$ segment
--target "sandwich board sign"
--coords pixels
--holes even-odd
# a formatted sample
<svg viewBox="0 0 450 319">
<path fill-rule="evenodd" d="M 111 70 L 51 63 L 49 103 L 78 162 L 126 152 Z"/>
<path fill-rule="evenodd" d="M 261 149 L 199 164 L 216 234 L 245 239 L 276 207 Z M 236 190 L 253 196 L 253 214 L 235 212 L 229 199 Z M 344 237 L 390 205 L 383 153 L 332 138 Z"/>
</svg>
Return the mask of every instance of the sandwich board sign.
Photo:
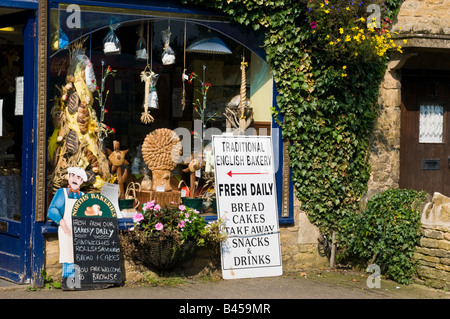
<svg viewBox="0 0 450 319">
<path fill-rule="evenodd" d="M 214 153 L 214 160 L 216 191 L 216 197 L 218 217 L 225 219 L 225 228 L 228 238 L 222 245 L 221 250 L 222 274 L 224 279 L 229 279 L 278 276 L 282 275 L 282 264 L 275 179 L 274 173 L 274 161 L 271 136 L 214 135 L 212 140 Z"/>
<path fill-rule="evenodd" d="M 122 280 L 121 260 L 119 234 L 117 215 L 114 204 L 106 197 L 97 193 L 88 193 L 79 198 L 75 203 L 72 212 L 73 251 L 74 255 L 75 276 L 69 288 L 76 289 L 97 289 L 106 288 L 115 284 L 120 284 Z"/>
</svg>

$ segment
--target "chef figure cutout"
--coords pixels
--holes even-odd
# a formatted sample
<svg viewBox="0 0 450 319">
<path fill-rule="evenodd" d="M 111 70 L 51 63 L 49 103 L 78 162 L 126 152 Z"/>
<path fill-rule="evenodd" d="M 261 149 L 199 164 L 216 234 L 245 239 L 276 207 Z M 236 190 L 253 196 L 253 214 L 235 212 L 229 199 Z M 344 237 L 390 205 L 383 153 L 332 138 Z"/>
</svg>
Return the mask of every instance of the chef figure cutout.
<svg viewBox="0 0 450 319">
<path fill-rule="evenodd" d="M 80 191 L 80 188 L 83 183 L 87 181 L 87 176 L 84 169 L 77 167 L 69 167 L 67 176 L 68 182 L 68 187 L 64 188 L 58 189 L 53 198 L 48 211 L 48 218 L 50 219 L 59 225 L 58 230 L 60 261 L 63 265 L 62 272 L 62 288 L 69 288 L 71 285 L 67 283 L 68 278 L 75 278 L 75 270 L 73 248 L 72 225 L 72 210 L 75 203 L 84 193 Z"/>
</svg>

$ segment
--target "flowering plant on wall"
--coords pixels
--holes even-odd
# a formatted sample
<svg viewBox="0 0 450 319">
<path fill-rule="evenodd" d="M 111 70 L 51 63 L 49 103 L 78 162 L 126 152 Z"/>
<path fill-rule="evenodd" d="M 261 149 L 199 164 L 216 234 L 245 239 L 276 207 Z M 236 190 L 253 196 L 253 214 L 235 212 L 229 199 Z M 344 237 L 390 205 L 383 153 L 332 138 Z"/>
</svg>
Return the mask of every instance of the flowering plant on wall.
<svg viewBox="0 0 450 319">
<path fill-rule="evenodd" d="M 312 35 L 311 40 L 314 41 L 313 47 L 326 51 L 343 62 L 343 66 L 345 66 L 346 60 L 350 61 L 361 58 L 366 59 L 374 59 L 377 57 L 385 58 L 389 52 L 395 51 L 402 52 L 402 46 L 394 43 L 392 36 L 388 28 L 392 22 L 390 9 L 381 0 L 361 1 L 320 0 L 320 1 L 313 0 L 307 2 L 307 9 L 306 18 L 309 24 Z M 343 71 L 340 76 L 346 77 L 347 73 Z"/>
<path fill-rule="evenodd" d="M 142 213 L 135 214 L 133 218 L 134 224 L 133 231 L 140 231 L 144 232 L 145 236 L 152 237 L 173 237 L 180 242 L 188 240 L 195 240 L 199 246 L 204 246 L 211 226 L 208 226 L 204 219 L 197 210 L 181 205 L 172 204 L 165 206 L 161 206 L 154 201 L 142 204 Z"/>
<path fill-rule="evenodd" d="M 201 138 L 203 141 L 206 128 L 206 124 L 210 121 L 215 121 L 215 117 L 217 114 L 217 112 L 210 116 L 207 116 L 206 112 L 207 104 L 207 95 L 209 90 L 212 86 L 210 83 L 206 82 L 199 77 L 195 72 L 192 72 L 189 77 L 188 83 L 192 84 L 195 80 L 200 82 L 201 86 L 200 90 L 196 90 L 202 95 L 202 102 L 198 98 L 194 103 L 194 109 L 199 117 L 201 121 L 202 125 L 202 136 L 199 136 L 197 132 L 193 133 L 194 137 Z M 206 66 L 203 66 L 204 70 L 206 70 Z"/>
<path fill-rule="evenodd" d="M 110 76 L 116 76 L 116 70 L 113 70 L 109 65 L 104 71 L 104 60 L 101 61 L 102 67 L 102 78 L 101 82 L 100 87 L 97 85 L 96 80 L 92 80 L 92 84 L 95 86 L 95 90 L 97 93 L 97 97 L 95 97 L 99 104 L 100 115 L 98 120 L 99 134 L 99 144 L 100 142 L 99 148 L 101 151 L 104 139 L 111 133 L 115 133 L 115 129 L 110 127 L 103 123 L 105 115 L 109 111 L 105 107 L 107 99 L 109 94 L 109 90 L 105 92 L 105 85 L 106 79 Z"/>
<path fill-rule="evenodd" d="M 216 253 L 219 246 L 227 237 L 224 226 L 225 219 L 219 219 L 213 222 L 206 223 L 197 210 L 185 206 L 172 203 L 166 206 L 162 206 L 153 201 L 142 204 L 142 213 L 136 213 L 133 218 L 134 226 L 122 234 L 124 240 L 121 241 L 123 246 L 124 256 L 135 262 L 141 263 L 145 266 L 155 269 L 166 270 L 172 269 L 193 257 L 200 247 L 205 246 L 212 247 Z"/>
</svg>

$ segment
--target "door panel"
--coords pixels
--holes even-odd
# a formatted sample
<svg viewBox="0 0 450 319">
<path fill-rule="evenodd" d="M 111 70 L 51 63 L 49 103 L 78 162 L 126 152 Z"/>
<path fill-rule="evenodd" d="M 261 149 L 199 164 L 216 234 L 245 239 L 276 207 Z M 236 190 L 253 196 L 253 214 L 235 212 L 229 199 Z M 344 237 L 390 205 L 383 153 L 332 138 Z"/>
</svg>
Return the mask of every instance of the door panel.
<svg viewBox="0 0 450 319">
<path fill-rule="evenodd" d="M 16 15 L 10 18 L 3 16 L 4 21 L 14 21 L 11 25 L 14 29 L 8 33 L 0 33 L 0 39 L 6 39 L 4 43 L 0 41 L 0 83 L 0 97 L 3 101 L 3 133 L 0 139 L 0 277 L 19 283 L 26 283 L 30 276 L 30 252 L 32 203 L 32 191 L 30 169 L 33 162 L 31 140 L 34 86 L 34 19 L 31 14 L 24 11 L 22 15 Z M 17 78 L 23 79 L 23 90 L 18 89 Z M 24 94 L 17 94 L 20 90 Z M 23 99 L 23 103 L 18 102 Z"/>
<path fill-rule="evenodd" d="M 450 197 L 450 119 L 449 115 L 450 107 L 450 77 L 446 74 L 425 76 L 421 75 L 404 75 L 402 81 L 401 132 L 400 157 L 400 187 L 426 191 L 431 194 L 438 192 Z"/>
</svg>

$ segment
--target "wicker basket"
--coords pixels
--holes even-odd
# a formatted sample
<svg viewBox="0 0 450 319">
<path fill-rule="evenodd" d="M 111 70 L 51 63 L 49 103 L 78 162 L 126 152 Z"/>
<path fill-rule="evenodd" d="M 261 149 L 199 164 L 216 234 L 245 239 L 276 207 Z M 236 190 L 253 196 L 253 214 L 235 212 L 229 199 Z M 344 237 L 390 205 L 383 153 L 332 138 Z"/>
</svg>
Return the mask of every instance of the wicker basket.
<svg viewBox="0 0 450 319">
<path fill-rule="evenodd" d="M 160 206 L 164 206 L 170 204 L 170 203 L 181 204 L 181 192 L 179 191 L 162 192 L 148 191 L 141 191 L 137 193 L 137 198 L 139 202 L 138 210 L 141 211 L 142 209 L 142 204 L 146 203 L 150 201 L 155 200 L 155 203 L 159 204 Z"/>
<path fill-rule="evenodd" d="M 199 249 L 197 242 L 193 240 L 181 242 L 172 236 L 156 237 L 151 238 L 143 236 L 143 233 L 137 232 L 129 232 L 126 238 L 129 244 L 126 254 L 134 260 L 141 263 L 147 267 L 158 270 L 163 271 L 174 269 L 195 256 Z"/>
</svg>

